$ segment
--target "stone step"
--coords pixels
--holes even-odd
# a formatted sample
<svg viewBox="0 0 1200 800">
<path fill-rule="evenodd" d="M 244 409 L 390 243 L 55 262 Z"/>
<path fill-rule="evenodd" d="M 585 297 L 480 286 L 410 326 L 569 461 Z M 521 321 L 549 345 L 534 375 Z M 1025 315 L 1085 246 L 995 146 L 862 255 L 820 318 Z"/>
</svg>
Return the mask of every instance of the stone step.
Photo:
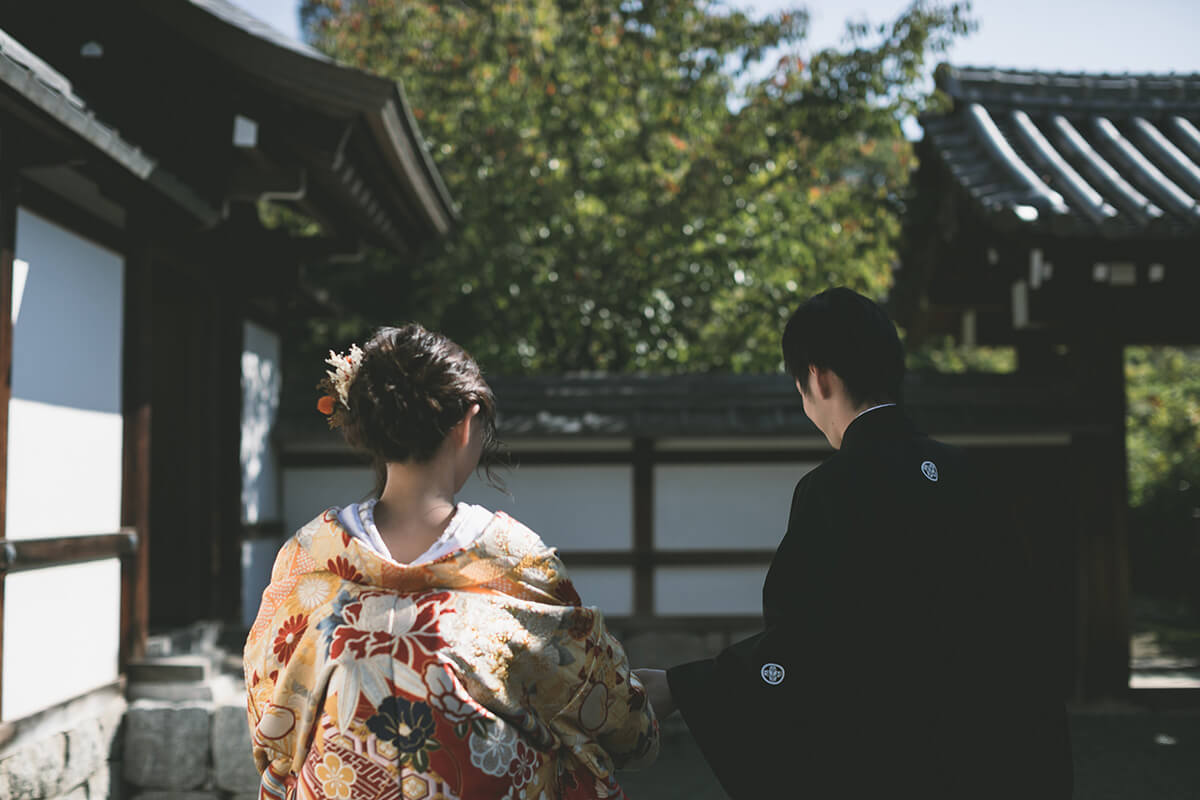
<svg viewBox="0 0 1200 800">
<path fill-rule="evenodd" d="M 132 662 L 127 667 L 126 674 L 129 684 L 142 683 L 192 682 L 207 681 L 211 675 L 212 666 L 210 658 L 203 656 L 192 656 L 184 655 L 149 658 Z"/>
</svg>

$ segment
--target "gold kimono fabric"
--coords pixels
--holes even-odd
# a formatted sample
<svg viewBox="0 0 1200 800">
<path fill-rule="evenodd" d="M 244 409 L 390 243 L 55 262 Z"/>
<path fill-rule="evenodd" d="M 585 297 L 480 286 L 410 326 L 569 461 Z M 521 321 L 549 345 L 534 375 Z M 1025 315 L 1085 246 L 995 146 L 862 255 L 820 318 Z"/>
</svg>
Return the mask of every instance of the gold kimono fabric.
<svg viewBox="0 0 1200 800">
<path fill-rule="evenodd" d="M 614 767 L 647 765 L 658 755 L 658 723 L 619 643 L 607 633 L 600 610 L 582 606 L 559 558 L 531 531 L 504 513 L 495 513 L 473 546 L 411 568 L 387 560 L 345 531 L 332 508 L 303 527 L 280 551 L 244 653 L 254 757 L 262 776 L 259 798 L 427 798 L 431 800 L 567 800 L 626 797 L 613 777 Z"/>
</svg>

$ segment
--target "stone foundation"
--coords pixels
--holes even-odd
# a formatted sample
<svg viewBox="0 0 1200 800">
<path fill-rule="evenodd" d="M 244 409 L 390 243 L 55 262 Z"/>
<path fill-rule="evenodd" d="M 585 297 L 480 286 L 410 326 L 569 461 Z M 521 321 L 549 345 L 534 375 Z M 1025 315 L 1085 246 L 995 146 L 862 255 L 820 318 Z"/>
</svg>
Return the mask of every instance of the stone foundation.
<svg viewBox="0 0 1200 800">
<path fill-rule="evenodd" d="M 121 769 L 121 726 L 126 704 L 120 685 L 100 689 L 86 696 L 5 726 L 0 741 L 0 798 L 7 800 L 103 800 L 114 796 Z"/>
</svg>

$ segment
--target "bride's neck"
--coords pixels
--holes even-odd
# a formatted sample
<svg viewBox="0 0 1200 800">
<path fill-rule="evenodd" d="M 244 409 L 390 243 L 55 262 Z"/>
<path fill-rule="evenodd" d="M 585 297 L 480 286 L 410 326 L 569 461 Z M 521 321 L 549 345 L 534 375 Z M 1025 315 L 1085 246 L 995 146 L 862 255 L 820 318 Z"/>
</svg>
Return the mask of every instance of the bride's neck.
<svg viewBox="0 0 1200 800">
<path fill-rule="evenodd" d="M 455 510 L 453 468 L 448 470 L 436 459 L 424 464 L 390 462 L 387 466 L 387 477 L 385 485 L 374 511 L 375 522 L 381 537 L 397 561 L 406 561 L 418 555 L 443 533 Z"/>
</svg>

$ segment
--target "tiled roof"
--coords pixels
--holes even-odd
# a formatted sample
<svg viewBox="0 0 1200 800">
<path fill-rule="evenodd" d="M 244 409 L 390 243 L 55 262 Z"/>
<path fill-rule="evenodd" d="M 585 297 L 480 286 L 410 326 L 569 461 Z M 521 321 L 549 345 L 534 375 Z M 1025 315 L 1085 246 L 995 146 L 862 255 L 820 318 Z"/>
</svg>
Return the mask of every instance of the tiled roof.
<svg viewBox="0 0 1200 800">
<path fill-rule="evenodd" d="M 766 441 L 783 436 L 824 440 L 805 413 L 793 380 L 785 375 L 688 374 L 660 376 L 598 374 L 519 377 L 487 377 L 497 399 L 499 437 L 514 446 L 525 440 L 554 440 L 576 442 L 584 449 L 588 440 L 641 437 L 701 439 L 724 438 Z M 1077 388 L 1068 380 L 1005 374 L 944 374 L 917 372 L 907 374 L 903 390 L 905 408 L 919 427 L 934 436 L 1021 436 L 1071 433 L 1100 429 L 1095 406 L 1079 402 Z M 282 423 L 283 449 L 290 453 L 345 452 L 343 437 L 330 432 L 324 418 L 310 407 L 301 414 L 285 413 Z"/>
<path fill-rule="evenodd" d="M 806 416 L 793 380 L 785 375 L 698 374 L 670 376 L 587 375 L 488 379 L 497 396 L 500 437 L 677 436 L 820 436 Z M 1073 402 L 1073 387 L 1055 382 L 1033 382 L 1016 375 L 995 374 L 949 375 L 909 373 L 904 388 L 906 405 L 918 424 L 935 433 L 1071 430 L 1089 424 Z"/>
<path fill-rule="evenodd" d="M 938 86 L 954 100 L 951 112 L 922 117 L 928 155 L 930 149 L 977 206 L 1003 226 L 1073 236 L 1174 238 L 1200 235 L 1200 75 L 1110 75 L 1051 73 L 942 66 L 937 73 Z"/>
</svg>

